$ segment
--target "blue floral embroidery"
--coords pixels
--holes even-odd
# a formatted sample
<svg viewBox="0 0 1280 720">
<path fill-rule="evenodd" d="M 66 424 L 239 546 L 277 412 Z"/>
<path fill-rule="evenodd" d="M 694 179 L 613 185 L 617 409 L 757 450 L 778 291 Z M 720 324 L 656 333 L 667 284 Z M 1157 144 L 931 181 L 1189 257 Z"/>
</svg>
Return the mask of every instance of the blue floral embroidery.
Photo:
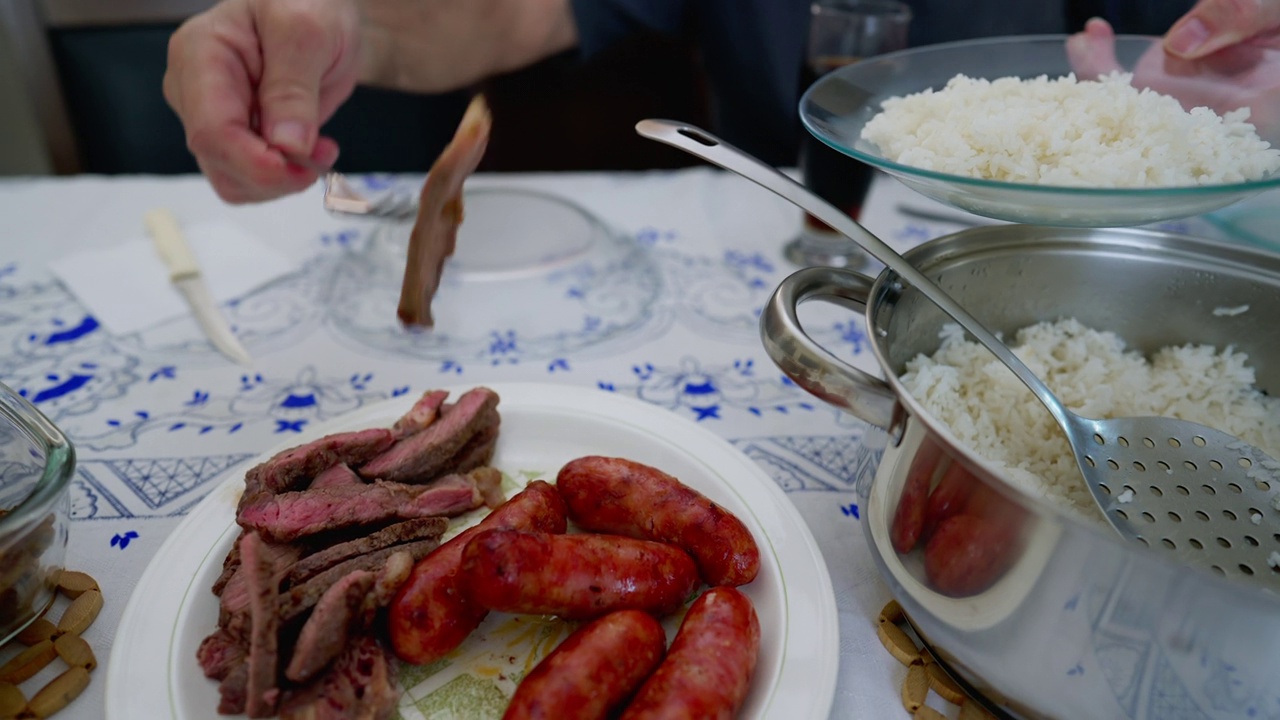
<svg viewBox="0 0 1280 720">
<path fill-rule="evenodd" d="M 276 419 L 276 433 L 283 433 L 288 432 L 301 433 L 307 422 L 307 419 L 290 420 Z"/>
<path fill-rule="evenodd" d="M 111 539 L 110 543 L 112 547 L 117 547 L 121 550 L 126 549 L 132 540 L 138 538 L 139 534 L 135 531 L 131 530 L 121 534 L 115 534 Z"/>
</svg>

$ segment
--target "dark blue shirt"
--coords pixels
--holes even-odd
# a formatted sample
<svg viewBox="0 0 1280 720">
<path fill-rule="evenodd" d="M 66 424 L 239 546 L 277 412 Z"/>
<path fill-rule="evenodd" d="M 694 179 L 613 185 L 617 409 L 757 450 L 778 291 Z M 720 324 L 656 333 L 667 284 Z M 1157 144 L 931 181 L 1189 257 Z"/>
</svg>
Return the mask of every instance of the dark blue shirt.
<svg viewBox="0 0 1280 720">
<path fill-rule="evenodd" d="M 710 83 L 713 130 L 726 140 L 776 165 L 794 165 L 801 130 L 797 113 L 809 9 L 809 0 L 572 0 L 583 54 L 588 57 L 639 28 L 692 39 L 696 43 Z M 908 42 L 915 46 L 987 36 L 1068 32 L 1079 29 L 1088 16 L 1105 16 L 1120 33 L 1162 34 L 1193 2 L 1187 0 L 905 0 L 914 13 Z"/>
</svg>

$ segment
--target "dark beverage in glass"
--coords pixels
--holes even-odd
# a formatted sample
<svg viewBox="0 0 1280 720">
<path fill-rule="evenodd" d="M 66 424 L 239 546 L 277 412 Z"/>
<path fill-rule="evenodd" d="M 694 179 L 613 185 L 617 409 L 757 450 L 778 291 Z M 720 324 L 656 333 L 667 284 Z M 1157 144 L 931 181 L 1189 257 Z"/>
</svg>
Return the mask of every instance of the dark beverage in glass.
<svg viewBox="0 0 1280 720">
<path fill-rule="evenodd" d="M 908 6 L 897 0 L 813 0 L 810 9 L 810 23 L 804 63 L 800 69 L 801 89 L 806 90 L 823 75 L 864 58 L 904 49 L 912 13 Z M 800 143 L 798 163 L 803 184 L 836 207 L 858 220 L 874 175 L 874 168 L 828 146 L 804 131 Z M 844 267 L 860 267 L 870 259 L 859 248 L 822 222 L 806 214 L 799 232 L 785 245 L 783 253 L 788 260 L 800 266 L 821 265 Z"/>
<path fill-rule="evenodd" d="M 855 219 L 859 218 L 862 205 L 874 176 L 872 167 L 832 148 L 805 131 L 801 137 L 799 167 L 804 185 L 829 202 Z M 821 55 L 808 59 L 802 73 L 802 92 L 823 75 L 840 67 L 856 62 L 860 58 L 844 55 Z M 806 228 L 817 232 L 834 233 L 826 224 L 806 213 L 804 221 Z"/>
</svg>

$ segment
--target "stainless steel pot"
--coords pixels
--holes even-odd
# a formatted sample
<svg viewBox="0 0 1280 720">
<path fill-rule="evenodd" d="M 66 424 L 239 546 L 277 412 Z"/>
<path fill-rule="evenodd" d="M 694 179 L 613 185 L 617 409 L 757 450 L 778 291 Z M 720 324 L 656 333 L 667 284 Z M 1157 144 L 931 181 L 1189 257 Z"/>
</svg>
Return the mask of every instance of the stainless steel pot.
<svg viewBox="0 0 1280 720">
<path fill-rule="evenodd" d="M 857 491 L 862 497 L 864 534 L 885 579 L 922 636 L 958 676 L 1012 717 L 1173 719 L 1178 718 L 1280 718 L 1280 598 L 1270 591 L 1179 564 L 1161 551 L 1122 540 L 1103 524 L 1093 524 L 1018 489 L 996 469 L 963 447 L 905 391 L 898 378 L 909 358 L 938 349 L 940 328 L 950 319 L 888 270 L 875 279 L 833 268 L 808 268 L 786 279 L 771 298 L 760 323 L 766 350 L 786 375 L 814 395 L 871 423 L 859 449 Z M 1186 342 L 1235 346 L 1248 354 L 1261 389 L 1280 392 L 1280 256 L 1226 244 L 1142 230 L 1059 229 L 1012 225 L 971 229 L 924 244 L 905 255 L 993 331 L 1011 334 L 1036 322 L 1073 317 L 1091 328 L 1114 331 L 1143 353 Z M 795 308 L 817 298 L 862 311 L 885 380 L 866 374 L 819 346 L 800 327 Z M 1280 528 L 1260 526 L 1251 536 L 1280 550 Z M 1249 307 L 1233 316 L 1214 309 Z"/>
</svg>

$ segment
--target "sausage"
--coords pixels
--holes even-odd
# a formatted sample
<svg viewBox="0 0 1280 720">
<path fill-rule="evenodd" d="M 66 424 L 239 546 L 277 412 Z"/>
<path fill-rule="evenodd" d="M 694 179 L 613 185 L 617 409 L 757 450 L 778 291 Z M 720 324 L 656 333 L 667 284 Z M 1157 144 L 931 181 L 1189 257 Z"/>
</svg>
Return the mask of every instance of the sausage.
<svg viewBox="0 0 1280 720">
<path fill-rule="evenodd" d="M 926 541 L 938 527 L 949 518 L 965 511 L 969 504 L 977 486 L 981 482 L 958 461 L 952 461 L 948 468 L 944 471 L 937 485 L 929 495 L 925 511 L 924 524 L 924 537 Z"/>
<path fill-rule="evenodd" d="M 621 610 L 604 616 L 578 629 L 545 658 L 523 679 L 510 700 L 502 720 L 560 720 L 571 717 L 581 720 L 603 720 L 622 705 L 662 661 L 666 648 L 666 635 L 661 625 L 649 614 L 636 610 Z"/>
<path fill-rule="evenodd" d="M 701 584 L 694 562 L 682 549 L 667 544 L 612 535 L 580 534 L 560 535 L 509 530 L 485 531 L 471 538 L 462 554 L 460 581 L 474 602 L 487 609 L 512 613 L 553 615 L 569 620 L 591 619 L 619 609 L 640 609 L 660 617 L 677 611 Z"/>
<path fill-rule="evenodd" d="M 925 572 L 931 586 L 940 593 L 955 597 L 967 597 L 986 590 L 1007 571 L 1017 557 L 1020 549 L 1015 526 L 996 518 L 983 518 L 967 513 L 950 516 L 939 525 L 926 545 L 924 553 Z"/>
<path fill-rule="evenodd" d="M 900 553 L 908 553 L 913 549 L 925 533 L 927 512 L 926 508 L 931 499 L 930 492 L 931 481 L 941 456 L 941 448 L 934 441 L 926 439 L 921 444 L 907 474 L 890 529 L 891 542 L 895 550 Z"/>
<path fill-rule="evenodd" d="M 532 481 L 521 492 L 497 508 L 478 524 L 456 536 L 416 563 L 409 578 L 396 593 L 388 611 L 388 628 L 393 650 L 400 659 L 413 664 L 424 664 L 439 659 L 458 646 L 485 618 L 487 610 L 471 602 L 459 589 L 457 576 L 463 549 L 472 537 L 488 529 L 517 528 L 552 533 L 564 533 L 567 526 L 565 505 L 555 487 L 544 481 Z"/>
<path fill-rule="evenodd" d="M 734 587 L 716 587 L 707 591 L 694 602 L 687 613 L 664 661 L 645 683 L 619 720 L 698 720 L 734 717 L 745 699 L 759 654 L 760 634 L 759 620 L 749 599 Z"/>
<path fill-rule="evenodd" d="M 619 458 L 588 456 L 571 461 L 560 470 L 556 483 L 567 504 L 570 520 L 584 529 L 674 544 L 688 552 L 694 559 L 704 582 L 710 585 L 736 586 L 751 582 L 759 572 L 760 552 L 750 532 L 740 520 L 728 511 L 666 473 L 641 463 Z"/>
</svg>

